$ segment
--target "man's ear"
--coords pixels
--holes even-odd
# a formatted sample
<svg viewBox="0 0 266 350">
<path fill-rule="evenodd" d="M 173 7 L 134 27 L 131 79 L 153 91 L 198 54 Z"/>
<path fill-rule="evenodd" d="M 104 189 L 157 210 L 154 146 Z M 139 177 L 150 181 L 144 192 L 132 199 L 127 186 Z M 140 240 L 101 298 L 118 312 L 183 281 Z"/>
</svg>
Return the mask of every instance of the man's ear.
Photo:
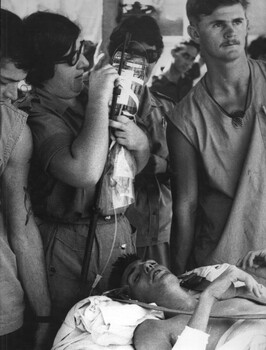
<svg viewBox="0 0 266 350">
<path fill-rule="evenodd" d="M 193 25 L 190 25 L 187 27 L 187 31 L 192 40 L 196 42 L 197 43 L 199 43 L 200 40 L 199 35 L 197 28 Z"/>
<path fill-rule="evenodd" d="M 172 49 L 171 52 L 172 57 L 175 57 L 175 49 Z"/>
<path fill-rule="evenodd" d="M 249 32 L 250 28 L 250 23 L 248 17 L 247 19 L 247 32 Z"/>
</svg>

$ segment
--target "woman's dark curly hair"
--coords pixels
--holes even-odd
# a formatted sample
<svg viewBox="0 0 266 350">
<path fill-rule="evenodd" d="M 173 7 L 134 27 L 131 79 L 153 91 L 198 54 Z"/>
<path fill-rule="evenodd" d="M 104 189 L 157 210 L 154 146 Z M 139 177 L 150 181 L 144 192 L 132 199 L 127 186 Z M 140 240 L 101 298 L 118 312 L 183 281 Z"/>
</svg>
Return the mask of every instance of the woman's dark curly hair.
<svg viewBox="0 0 266 350">
<path fill-rule="evenodd" d="M 23 25 L 22 21 L 18 16 L 11 12 L 5 9 L 1 9 L 0 23 L 1 29 L 1 40 L 0 55 L 1 61 L 8 60 L 12 61 L 18 69 L 24 69 L 27 65 L 28 61 L 27 52 L 25 49 L 25 37 Z"/>
<path fill-rule="evenodd" d="M 30 60 L 28 70 L 29 72 L 26 79 L 28 83 L 35 87 L 42 87 L 44 82 L 50 79 L 54 76 L 54 71 L 55 65 L 67 52 L 72 46 L 73 48 L 80 33 L 80 28 L 66 17 L 59 14 L 43 11 L 39 11 L 30 15 L 24 19 L 24 25 L 27 41 L 26 45 L 30 56 Z"/>
<path fill-rule="evenodd" d="M 142 42 L 147 44 L 151 46 L 156 46 L 156 50 L 161 54 L 164 46 L 162 37 L 159 26 L 156 21 L 153 17 L 147 15 L 139 16 L 134 16 L 132 15 L 123 20 L 113 31 L 110 37 L 110 43 L 109 41 L 108 51 L 111 58 L 115 52 L 125 41 L 126 33 L 131 33 L 131 41 Z"/>
</svg>

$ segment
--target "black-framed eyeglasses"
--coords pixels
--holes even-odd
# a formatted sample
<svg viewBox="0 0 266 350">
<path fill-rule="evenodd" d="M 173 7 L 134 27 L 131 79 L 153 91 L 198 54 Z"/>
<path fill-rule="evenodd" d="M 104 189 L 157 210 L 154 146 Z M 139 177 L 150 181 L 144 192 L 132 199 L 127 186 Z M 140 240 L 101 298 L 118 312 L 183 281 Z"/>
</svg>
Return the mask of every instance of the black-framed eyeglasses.
<svg viewBox="0 0 266 350">
<path fill-rule="evenodd" d="M 144 57 L 146 58 L 148 63 L 150 64 L 155 62 L 159 59 L 160 55 L 161 54 L 157 51 L 152 49 L 148 49 L 142 50 L 138 48 L 131 48 L 125 51 L 128 52 L 130 54 L 139 56 Z"/>
<path fill-rule="evenodd" d="M 62 57 L 60 60 L 56 61 L 56 63 L 66 63 L 70 66 L 75 66 L 79 60 L 81 53 L 82 55 L 85 40 L 81 40 L 83 41 L 80 41 L 80 46 L 78 50 L 74 50 L 67 55 Z"/>
</svg>

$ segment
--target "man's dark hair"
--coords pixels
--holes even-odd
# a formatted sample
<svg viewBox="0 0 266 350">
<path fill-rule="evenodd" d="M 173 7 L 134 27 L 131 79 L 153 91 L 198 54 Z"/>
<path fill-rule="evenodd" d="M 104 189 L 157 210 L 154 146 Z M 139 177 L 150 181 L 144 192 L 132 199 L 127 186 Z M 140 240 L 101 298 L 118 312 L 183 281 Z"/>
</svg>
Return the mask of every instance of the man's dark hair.
<svg viewBox="0 0 266 350">
<path fill-rule="evenodd" d="M 62 15 L 54 13 L 40 11 L 30 15 L 24 19 L 24 23 L 27 40 L 27 49 L 31 57 L 29 68 L 29 72 L 26 79 L 28 83 L 36 87 L 41 87 L 45 81 L 51 79 L 54 75 L 55 64 L 64 56 L 71 47 L 74 47 L 76 41 L 80 33 L 80 28 L 66 17 Z"/>
<path fill-rule="evenodd" d="M 207 16 L 212 14 L 218 7 L 225 6 L 230 6 L 238 4 L 241 4 L 245 11 L 250 3 L 246 0 L 187 0 L 186 8 L 187 16 L 191 24 L 196 22 L 196 23 L 200 22 L 201 16 Z"/>
<path fill-rule="evenodd" d="M 111 58 L 115 52 L 124 42 L 126 37 L 126 33 L 131 33 L 131 41 L 135 41 L 139 43 L 143 42 L 151 46 L 156 46 L 157 53 L 161 54 L 164 46 L 162 37 L 159 26 L 156 21 L 153 17 L 146 15 L 140 16 L 134 16 L 132 15 L 123 20 L 113 31 L 110 37 L 110 43 L 109 41 L 108 51 Z"/>
<path fill-rule="evenodd" d="M 247 51 L 251 58 L 256 59 L 263 55 L 266 55 L 266 36 L 259 36 L 259 37 L 253 40 L 250 44 L 247 49 Z"/>
<path fill-rule="evenodd" d="M 24 41 L 25 37 L 23 23 L 19 17 L 13 13 L 5 9 L 1 9 L 1 15 L 0 19 L 1 27 L 1 39 L 0 56 L 1 60 L 10 60 L 15 64 L 17 68 L 23 69 L 27 59 L 25 52 L 25 45 Z"/>
<path fill-rule="evenodd" d="M 113 266 L 109 279 L 109 289 L 113 289 L 121 287 L 121 282 L 122 276 L 127 267 L 133 262 L 141 259 L 135 254 L 125 254 L 117 259 L 113 265 Z"/>
<path fill-rule="evenodd" d="M 191 46 L 195 48 L 199 53 L 200 49 L 200 45 L 194 41 L 190 39 L 189 40 L 185 40 L 185 39 L 183 40 L 174 47 L 174 51 L 178 52 L 179 51 L 181 50 L 183 46 Z"/>
</svg>

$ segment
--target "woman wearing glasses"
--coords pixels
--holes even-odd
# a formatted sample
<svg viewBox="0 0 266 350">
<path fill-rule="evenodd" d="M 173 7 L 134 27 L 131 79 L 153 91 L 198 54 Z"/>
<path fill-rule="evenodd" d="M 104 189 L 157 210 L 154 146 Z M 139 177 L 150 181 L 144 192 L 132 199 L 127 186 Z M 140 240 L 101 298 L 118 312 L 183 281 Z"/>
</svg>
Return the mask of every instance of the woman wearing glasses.
<svg viewBox="0 0 266 350">
<path fill-rule="evenodd" d="M 32 58 L 27 81 L 33 87 L 29 97 L 22 104 L 29 114 L 29 125 L 32 131 L 35 149 L 30 178 L 30 187 L 34 214 L 38 217 L 40 231 L 43 237 L 46 254 L 46 261 L 54 318 L 59 324 L 71 306 L 79 299 L 80 279 L 81 269 L 96 188 L 104 168 L 109 144 L 109 128 L 108 109 L 115 82 L 118 76 L 114 68 L 100 60 L 90 74 L 89 86 L 85 88 L 83 84 L 83 75 L 89 64 L 83 54 L 84 42 L 80 35 L 80 28 L 64 16 L 46 12 L 36 12 L 24 20 L 29 39 L 27 45 Z M 108 279 L 112 264 L 121 254 L 135 252 L 135 242 L 131 227 L 126 217 L 122 214 L 116 216 L 100 216 L 98 220 L 88 276 L 88 288 L 95 280 L 99 281 L 93 293 L 99 294 L 107 288 Z M 138 170 L 142 169 L 149 157 L 149 144 L 145 133 L 130 120 L 124 126 L 128 149 L 133 150 Z"/>
</svg>

